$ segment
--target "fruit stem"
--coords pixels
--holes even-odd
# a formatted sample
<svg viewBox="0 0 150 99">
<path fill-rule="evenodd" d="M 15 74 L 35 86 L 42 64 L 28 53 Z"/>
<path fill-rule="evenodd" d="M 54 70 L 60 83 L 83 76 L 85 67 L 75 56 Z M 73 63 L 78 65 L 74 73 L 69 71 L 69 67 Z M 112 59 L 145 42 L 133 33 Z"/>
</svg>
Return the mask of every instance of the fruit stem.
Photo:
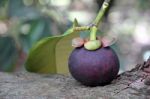
<svg viewBox="0 0 150 99">
<path fill-rule="evenodd" d="M 101 9 L 100 9 L 98 14 L 96 18 L 93 23 L 95 25 L 91 28 L 90 39 L 91 40 L 96 40 L 96 37 L 97 29 L 104 15 L 104 13 L 105 13 L 107 8 L 108 8 L 110 0 L 105 0 L 103 4 Z"/>
<path fill-rule="evenodd" d="M 81 31 L 90 30 L 90 27 L 88 26 L 83 26 L 79 27 L 74 27 L 73 30 L 76 31 Z"/>
<path fill-rule="evenodd" d="M 93 26 L 91 30 L 90 36 L 90 40 L 96 40 L 96 36 L 97 28 L 96 26 Z"/>
<path fill-rule="evenodd" d="M 98 27 L 100 22 L 101 22 L 102 19 L 107 8 L 108 8 L 110 0 L 105 0 L 100 10 L 99 11 L 97 16 L 93 23 L 96 27 Z"/>
</svg>

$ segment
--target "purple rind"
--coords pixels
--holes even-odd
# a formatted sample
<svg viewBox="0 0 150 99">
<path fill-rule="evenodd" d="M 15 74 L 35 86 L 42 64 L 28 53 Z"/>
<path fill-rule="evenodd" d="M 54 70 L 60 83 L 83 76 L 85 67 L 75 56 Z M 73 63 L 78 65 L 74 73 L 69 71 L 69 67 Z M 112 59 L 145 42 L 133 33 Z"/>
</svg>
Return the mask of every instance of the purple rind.
<svg viewBox="0 0 150 99">
<path fill-rule="evenodd" d="M 78 81 L 84 85 L 89 86 L 100 86 L 108 84 L 117 76 L 119 69 L 119 61 L 118 57 L 114 51 L 111 47 L 100 48 L 96 50 L 92 51 L 87 50 L 83 47 L 79 47 L 81 48 L 75 48 L 70 55 L 68 63 L 69 67 L 69 70 L 72 76 Z"/>
</svg>

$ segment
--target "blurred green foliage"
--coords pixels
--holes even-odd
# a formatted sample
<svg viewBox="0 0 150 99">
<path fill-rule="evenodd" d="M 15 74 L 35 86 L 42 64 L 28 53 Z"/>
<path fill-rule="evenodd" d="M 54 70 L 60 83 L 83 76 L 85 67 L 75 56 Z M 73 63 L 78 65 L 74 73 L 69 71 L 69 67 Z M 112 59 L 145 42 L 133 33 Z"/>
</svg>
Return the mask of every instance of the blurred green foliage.
<svg viewBox="0 0 150 99">
<path fill-rule="evenodd" d="M 93 19 L 101 5 L 103 0 L 0 0 L 0 71 L 16 71 L 22 69 L 30 48 L 38 41 L 43 38 L 48 36 L 59 35 L 63 33 L 71 25 L 69 20 L 72 20 L 75 15 L 82 25 L 87 24 L 87 20 L 89 22 Z M 150 0 L 129 0 L 131 1 L 112 0 L 112 6 L 108 12 L 106 20 L 102 24 L 101 30 L 100 34 L 104 35 L 108 34 L 113 35 L 118 35 L 118 42 L 112 46 L 115 50 L 119 56 L 122 68 L 122 71 L 133 67 L 133 64 L 137 64 L 150 55 L 150 51 L 149 49 L 150 43 L 149 36 L 150 38 L 149 27 L 149 19 L 150 13 L 149 15 Z M 60 49 L 65 50 L 64 48 L 60 48 L 59 52 L 57 53 L 58 57 L 60 53 L 62 57 L 65 53 L 70 54 L 64 50 L 62 55 Z M 61 62 L 64 64 L 61 60 L 63 58 L 59 58 L 57 64 L 57 65 L 61 66 Z M 86 37 L 90 34 L 87 32 L 82 34 L 79 36 Z M 66 40 L 63 44 L 69 44 Z"/>
<path fill-rule="evenodd" d="M 24 48 L 25 52 L 29 52 L 28 51 L 32 46 L 36 42 L 42 38 L 45 37 L 53 35 L 49 33 L 51 33 L 51 32 L 50 28 L 49 28 L 51 24 L 50 25 L 51 21 L 47 18 L 48 19 L 44 18 L 39 18 L 41 19 L 32 20 L 28 20 L 24 22 L 22 26 L 24 28 L 28 28 L 24 26 L 27 26 L 25 25 L 30 26 L 30 29 L 27 31 L 22 31 L 24 30 L 20 31 L 25 33 L 21 33 L 19 36 L 20 40 L 22 45 L 24 45 Z"/>
<path fill-rule="evenodd" d="M 55 25 L 57 31 L 51 30 L 51 28 L 53 24 L 51 23 L 56 23 L 58 16 L 59 18 L 57 11 L 55 14 L 51 14 L 51 12 L 47 12 L 43 13 L 41 9 L 47 9 L 45 8 L 50 6 L 43 5 L 37 0 L 0 0 L 0 11 L 1 15 L 0 16 L 0 20 L 1 24 L 5 24 L 7 26 L 6 29 L 7 29 L 6 33 L 0 33 L 0 70 L 3 71 L 15 71 L 22 68 L 22 64 L 23 65 L 29 50 L 37 41 L 44 37 L 55 35 L 53 32 L 57 32 L 61 33 L 66 27 L 62 28 L 61 25 L 64 25 L 60 22 L 57 26 L 57 24 Z M 51 11 L 55 12 L 55 9 L 51 9 Z"/>
<path fill-rule="evenodd" d="M 9 71 L 13 70 L 17 61 L 18 55 L 17 49 L 16 48 L 14 44 L 15 43 L 13 39 L 10 37 L 0 37 L 0 63 L 1 65 L 0 70 L 3 71 Z"/>
<path fill-rule="evenodd" d="M 150 0 L 138 0 L 139 8 L 143 10 L 143 11 L 149 9 L 150 5 Z"/>
</svg>

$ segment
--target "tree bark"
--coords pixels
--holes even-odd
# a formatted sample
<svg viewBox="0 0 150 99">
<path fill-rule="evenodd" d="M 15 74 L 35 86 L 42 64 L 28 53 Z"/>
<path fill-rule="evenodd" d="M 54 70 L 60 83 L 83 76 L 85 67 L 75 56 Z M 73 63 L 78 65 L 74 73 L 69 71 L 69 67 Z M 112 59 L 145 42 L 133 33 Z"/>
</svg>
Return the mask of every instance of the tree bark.
<svg viewBox="0 0 150 99">
<path fill-rule="evenodd" d="M 148 59 L 148 61 L 141 64 L 136 65 L 131 71 L 128 71 L 121 74 L 110 84 L 105 86 L 91 87 L 87 87 L 82 85 L 74 80 L 71 76 L 58 75 L 47 75 L 35 74 L 26 72 L 20 73 L 7 73 L 1 72 L 0 75 L 0 95 L 1 99 L 52 99 L 150 99 L 150 59 Z"/>
</svg>

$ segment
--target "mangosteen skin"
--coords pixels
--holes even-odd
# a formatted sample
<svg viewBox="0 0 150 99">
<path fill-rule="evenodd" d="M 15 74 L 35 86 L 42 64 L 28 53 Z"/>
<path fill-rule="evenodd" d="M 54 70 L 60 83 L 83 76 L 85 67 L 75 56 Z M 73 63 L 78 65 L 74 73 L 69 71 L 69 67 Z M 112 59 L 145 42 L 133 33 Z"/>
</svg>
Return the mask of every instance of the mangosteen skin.
<svg viewBox="0 0 150 99">
<path fill-rule="evenodd" d="M 108 84 L 115 78 L 116 78 L 119 70 L 119 61 L 118 57 L 114 51 L 111 47 L 106 47 L 100 48 L 96 50 L 92 51 L 87 50 L 83 47 L 79 47 L 81 48 L 75 48 L 70 55 L 68 63 L 69 67 L 69 70 L 72 76 L 78 81 L 84 85 L 89 86 L 100 86 Z"/>
</svg>

